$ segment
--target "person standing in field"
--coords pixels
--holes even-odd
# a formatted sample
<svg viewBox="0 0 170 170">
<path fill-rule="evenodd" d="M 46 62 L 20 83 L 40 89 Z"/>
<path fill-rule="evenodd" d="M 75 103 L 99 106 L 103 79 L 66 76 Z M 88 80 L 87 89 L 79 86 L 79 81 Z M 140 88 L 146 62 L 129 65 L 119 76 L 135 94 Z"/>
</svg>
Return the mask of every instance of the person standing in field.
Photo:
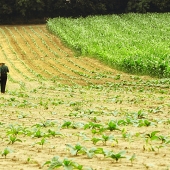
<svg viewBox="0 0 170 170">
<path fill-rule="evenodd" d="M 6 84 L 7 80 L 7 73 L 9 73 L 9 69 L 8 68 L 3 61 L 2 63 L 1 61 L 0 65 L 0 69 L 1 83 L 1 93 L 5 93 Z"/>
</svg>

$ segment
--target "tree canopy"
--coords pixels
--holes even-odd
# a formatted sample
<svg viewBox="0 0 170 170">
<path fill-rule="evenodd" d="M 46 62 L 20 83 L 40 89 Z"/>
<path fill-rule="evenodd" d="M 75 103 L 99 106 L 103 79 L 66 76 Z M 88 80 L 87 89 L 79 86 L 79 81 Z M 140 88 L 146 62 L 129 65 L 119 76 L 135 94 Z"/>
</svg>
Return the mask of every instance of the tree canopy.
<svg viewBox="0 0 170 170">
<path fill-rule="evenodd" d="M 1 0 L 0 3 L 0 23 L 5 23 L 15 20 L 16 18 L 27 21 L 27 20 L 32 19 L 54 17 L 59 17 L 57 16 L 66 17 L 78 17 L 80 16 L 85 17 L 89 15 L 117 14 L 132 12 L 140 13 L 153 12 L 170 12 L 170 1 L 168 0 Z"/>
</svg>

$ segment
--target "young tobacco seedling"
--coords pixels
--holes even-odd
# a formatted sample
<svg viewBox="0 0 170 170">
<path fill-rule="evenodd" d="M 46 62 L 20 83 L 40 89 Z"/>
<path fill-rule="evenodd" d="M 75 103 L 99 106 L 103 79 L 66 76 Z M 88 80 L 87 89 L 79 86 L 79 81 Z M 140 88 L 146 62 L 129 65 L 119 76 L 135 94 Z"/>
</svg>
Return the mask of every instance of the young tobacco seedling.
<svg viewBox="0 0 170 170">
<path fill-rule="evenodd" d="M 162 148 L 166 146 L 164 145 L 162 145 L 162 144 L 155 147 L 158 149 L 158 154 L 159 152 L 161 147 Z"/>
<path fill-rule="evenodd" d="M 163 143 L 168 144 L 170 143 L 170 141 L 169 137 L 168 137 L 161 135 L 157 137 L 160 139 L 158 140 L 161 140 L 162 145 Z"/>
<path fill-rule="evenodd" d="M 64 166 L 64 170 L 70 170 L 74 169 L 75 165 L 75 161 L 74 163 L 73 161 L 68 159 L 69 158 L 64 158 L 63 162 L 62 163 L 63 168 Z"/>
<path fill-rule="evenodd" d="M 50 129 L 48 131 L 49 135 L 54 137 L 57 136 L 63 136 L 62 133 L 54 131 Z"/>
<path fill-rule="evenodd" d="M 148 127 L 152 125 L 153 123 L 150 121 L 146 119 L 141 119 L 140 121 L 139 119 L 138 126 L 140 127 L 144 126 Z"/>
<path fill-rule="evenodd" d="M 64 128 L 69 128 L 72 123 L 71 121 L 65 121 L 62 125 L 61 127 Z"/>
<path fill-rule="evenodd" d="M 153 131 L 153 132 L 149 134 L 145 134 L 146 141 L 147 143 L 151 140 L 152 142 L 152 140 L 156 140 L 159 139 L 159 136 L 155 135 L 161 131 Z"/>
<path fill-rule="evenodd" d="M 89 150 L 85 148 L 84 149 L 84 150 L 87 155 L 87 157 L 91 159 L 91 157 L 92 159 L 95 154 L 97 150 L 98 149 L 94 147 L 90 149 Z"/>
<path fill-rule="evenodd" d="M 48 120 L 44 121 L 40 122 L 42 123 L 38 123 L 33 126 L 36 126 L 37 128 L 44 127 L 53 127 L 55 124 L 55 122 Z"/>
<path fill-rule="evenodd" d="M 77 156 L 78 152 L 83 152 L 84 154 L 84 147 L 82 146 L 78 143 L 79 144 L 74 145 L 76 146 L 69 145 L 71 144 L 66 144 L 66 147 L 69 148 L 71 155 L 75 156 L 76 154 Z"/>
<path fill-rule="evenodd" d="M 88 167 L 83 167 L 83 165 L 81 165 L 73 161 L 68 159 L 69 158 L 64 158 L 64 160 L 62 161 L 59 160 L 59 156 L 54 156 L 56 157 L 53 157 L 51 161 L 46 161 L 43 165 L 43 166 L 48 165 L 49 165 L 49 166 L 48 170 L 51 170 L 62 167 L 65 169 L 63 170 L 72 170 L 74 169 L 77 170 L 75 169 L 80 170 L 93 170 L 92 168 Z"/>
<path fill-rule="evenodd" d="M 18 126 L 10 125 L 9 128 L 8 132 L 7 130 L 7 135 L 12 134 L 13 135 L 17 135 L 22 133 L 22 127 Z"/>
<path fill-rule="evenodd" d="M 110 121 L 109 121 L 107 125 L 107 129 L 111 131 L 116 130 L 120 130 L 116 122 L 112 120 Z"/>
<path fill-rule="evenodd" d="M 145 141 L 146 143 L 143 147 L 144 150 L 156 151 L 155 150 L 151 144 L 151 141 L 156 140 L 160 139 L 159 138 L 159 136 L 155 135 L 160 132 L 158 131 L 153 131 L 153 132 L 149 134 L 145 134 Z"/>
<path fill-rule="evenodd" d="M 106 145 L 106 142 L 109 141 L 113 141 L 114 139 L 115 138 L 111 135 L 107 136 L 108 135 L 103 134 L 101 139 L 103 143 L 103 145 Z"/>
<path fill-rule="evenodd" d="M 33 134 L 32 136 L 35 137 L 40 138 L 45 136 L 45 134 L 39 129 L 37 129 Z"/>
<path fill-rule="evenodd" d="M 101 139 L 103 138 L 99 138 L 93 137 L 91 140 L 94 145 L 98 144 L 96 143 L 103 140 Z"/>
<path fill-rule="evenodd" d="M 139 110 L 135 115 L 137 119 L 142 119 L 146 118 L 147 114 L 143 112 L 141 111 L 143 110 Z"/>
<path fill-rule="evenodd" d="M 134 152 L 133 154 L 129 159 L 131 162 L 132 165 L 133 163 L 136 158 L 136 154 Z"/>
<path fill-rule="evenodd" d="M 109 154 L 109 157 L 117 161 L 116 162 L 118 162 L 118 160 L 122 158 L 126 158 L 126 157 L 122 155 L 125 154 L 125 151 L 120 151 L 120 152 L 116 154 L 111 151 Z"/>
<path fill-rule="evenodd" d="M 102 127 L 98 129 L 91 129 L 92 134 L 102 134 L 106 129 L 103 127 Z"/>
<path fill-rule="evenodd" d="M 49 166 L 48 170 L 52 170 L 56 168 L 58 168 L 62 166 L 62 162 L 59 160 L 59 156 L 54 156 L 56 157 L 53 157 L 51 161 L 46 161 L 43 165 L 43 166 L 48 165 L 49 165 Z"/>
<path fill-rule="evenodd" d="M 13 144 L 18 141 L 18 142 L 22 142 L 22 140 L 18 139 L 15 135 L 11 135 L 10 137 L 9 135 L 9 144 Z"/>
<path fill-rule="evenodd" d="M 48 142 L 47 141 L 45 138 L 42 138 L 41 141 L 40 141 L 35 144 L 38 144 L 42 146 L 42 150 L 44 145 L 44 144 Z"/>
<path fill-rule="evenodd" d="M 98 123 L 90 122 L 84 125 L 84 129 L 100 129 L 103 125 Z"/>
<path fill-rule="evenodd" d="M 4 155 L 6 160 L 6 157 L 9 153 L 12 153 L 12 150 L 11 149 L 7 147 L 7 148 L 4 149 L 1 153 L 1 154 L 3 157 Z"/>
</svg>

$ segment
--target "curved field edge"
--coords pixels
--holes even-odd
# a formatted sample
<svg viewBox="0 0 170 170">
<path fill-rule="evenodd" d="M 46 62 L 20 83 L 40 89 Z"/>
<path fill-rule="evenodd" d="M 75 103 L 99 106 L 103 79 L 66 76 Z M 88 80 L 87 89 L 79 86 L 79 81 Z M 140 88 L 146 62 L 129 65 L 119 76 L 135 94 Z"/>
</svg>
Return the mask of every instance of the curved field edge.
<svg viewBox="0 0 170 170">
<path fill-rule="evenodd" d="M 122 70 L 126 72 L 138 74 L 146 74 L 151 76 L 162 77 L 170 78 L 170 44 L 169 40 L 170 34 L 170 13 L 159 14 L 155 14 L 150 13 L 146 14 L 135 14 L 132 13 L 128 14 L 117 15 L 95 16 L 91 16 L 84 18 L 80 17 L 75 19 L 71 18 L 62 18 L 62 17 L 50 19 L 47 22 L 47 27 L 49 31 L 58 36 L 70 47 L 82 55 L 86 55 L 93 56 L 99 59 L 103 62 L 115 68 Z"/>
</svg>

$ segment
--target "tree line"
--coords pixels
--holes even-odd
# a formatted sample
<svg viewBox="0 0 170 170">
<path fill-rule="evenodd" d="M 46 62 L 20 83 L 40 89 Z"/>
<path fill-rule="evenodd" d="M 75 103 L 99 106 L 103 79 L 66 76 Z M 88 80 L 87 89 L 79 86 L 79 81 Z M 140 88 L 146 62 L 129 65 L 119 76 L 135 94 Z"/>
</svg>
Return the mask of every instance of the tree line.
<svg viewBox="0 0 170 170">
<path fill-rule="evenodd" d="M 96 15 L 113 14 L 117 14 L 133 12 L 139 13 L 156 12 L 170 12 L 170 0 L 0 0 L 0 23 L 6 23 L 14 21 L 18 19 L 22 21 L 28 21 L 31 19 L 39 19 L 56 17 L 60 16 L 61 17 L 78 17 L 80 16 L 85 17 L 89 15 Z"/>
</svg>

